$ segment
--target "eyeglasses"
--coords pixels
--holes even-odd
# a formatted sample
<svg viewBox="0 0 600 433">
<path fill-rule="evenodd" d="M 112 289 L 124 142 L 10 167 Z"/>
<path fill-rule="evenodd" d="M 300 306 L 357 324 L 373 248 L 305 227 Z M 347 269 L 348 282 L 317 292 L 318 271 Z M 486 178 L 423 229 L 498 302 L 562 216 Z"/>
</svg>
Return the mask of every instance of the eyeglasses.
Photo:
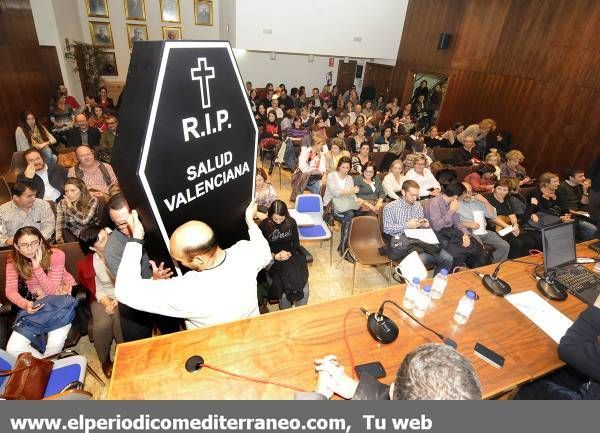
<svg viewBox="0 0 600 433">
<path fill-rule="evenodd" d="M 29 243 L 18 243 L 18 247 L 21 249 L 28 249 L 35 248 L 39 247 L 41 241 L 37 240 Z"/>
<path fill-rule="evenodd" d="M 115 226 L 119 229 L 127 228 L 129 224 L 127 223 L 129 222 L 123 222 L 119 223 L 115 223 Z"/>
</svg>

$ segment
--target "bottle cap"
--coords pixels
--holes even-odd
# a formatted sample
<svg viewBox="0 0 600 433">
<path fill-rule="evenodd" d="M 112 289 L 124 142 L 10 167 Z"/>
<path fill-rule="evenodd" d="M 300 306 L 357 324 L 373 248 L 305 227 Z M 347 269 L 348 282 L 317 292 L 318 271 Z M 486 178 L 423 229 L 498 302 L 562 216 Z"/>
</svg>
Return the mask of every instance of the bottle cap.
<svg viewBox="0 0 600 433">
<path fill-rule="evenodd" d="M 465 293 L 467 297 L 471 299 L 476 300 L 478 299 L 477 293 L 474 291 L 470 290 L 466 290 Z"/>
<path fill-rule="evenodd" d="M 444 268 L 442 269 L 441 269 L 440 273 L 445 276 L 449 275 L 448 274 L 448 271 Z"/>
<path fill-rule="evenodd" d="M 413 283 L 418 285 L 419 283 L 420 285 L 420 279 L 418 277 L 414 277 L 412 281 Z"/>
<path fill-rule="evenodd" d="M 431 291 L 431 287 L 430 285 L 426 285 L 423 287 L 423 291 L 425 291 L 427 293 Z"/>
</svg>

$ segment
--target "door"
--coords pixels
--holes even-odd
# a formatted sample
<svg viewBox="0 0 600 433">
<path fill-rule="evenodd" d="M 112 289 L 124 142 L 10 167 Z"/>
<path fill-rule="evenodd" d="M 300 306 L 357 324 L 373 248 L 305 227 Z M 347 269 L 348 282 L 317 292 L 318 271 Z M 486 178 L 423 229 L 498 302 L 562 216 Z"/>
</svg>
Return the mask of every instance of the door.
<svg viewBox="0 0 600 433">
<path fill-rule="evenodd" d="M 378 95 L 383 94 L 385 100 L 387 100 L 390 86 L 391 78 L 393 70 L 393 66 L 367 62 L 363 82 L 364 87 L 372 81 Z"/>
<path fill-rule="evenodd" d="M 353 60 L 346 63 L 342 61 L 338 62 L 338 72 L 336 84 L 341 94 L 342 94 L 347 90 L 354 84 L 357 62 Z"/>
</svg>

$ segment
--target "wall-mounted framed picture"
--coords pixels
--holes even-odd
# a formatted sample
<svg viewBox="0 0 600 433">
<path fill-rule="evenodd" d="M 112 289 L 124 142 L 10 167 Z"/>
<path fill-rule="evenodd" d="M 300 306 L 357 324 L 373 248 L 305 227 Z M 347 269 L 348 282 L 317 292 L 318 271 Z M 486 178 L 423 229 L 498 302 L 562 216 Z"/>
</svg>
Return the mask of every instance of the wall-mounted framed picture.
<svg viewBox="0 0 600 433">
<path fill-rule="evenodd" d="M 89 24 L 92 43 L 95 46 L 106 48 L 114 48 L 114 45 L 112 33 L 111 24 L 108 22 L 90 21 Z"/>
<path fill-rule="evenodd" d="M 125 6 L 125 14 L 127 20 L 132 20 L 145 21 L 146 19 L 145 5 L 144 0 L 124 0 Z"/>
<path fill-rule="evenodd" d="M 101 65 L 100 63 L 99 69 L 102 76 L 118 76 L 118 71 L 117 67 L 116 56 L 114 52 L 106 52 L 100 55 Z"/>
<path fill-rule="evenodd" d="M 147 26 L 143 24 L 127 24 L 127 31 L 130 50 L 133 46 L 133 43 L 139 41 L 147 41 L 148 39 Z"/>
<path fill-rule="evenodd" d="M 179 27 L 173 27 L 163 26 L 162 29 L 163 40 L 181 40 L 182 38 L 182 29 Z"/>
<path fill-rule="evenodd" d="M 166 22 L 174 22 L 179 23 L 181 22 L 180 15 L 180 11 L 179 0 L 160 0 L 161 21 Z"/>
<path fill-rule="evenodd" d="M 213 26 L 213 2 L 210 0 L 194 0 L 195 23 L 196 25 Z"/>
<path fill-rule="evenodd" d="M 86 0 L 87 11 L 88 17 L 109 18 L 109 9 L 108 0 Z"/>
</svg>

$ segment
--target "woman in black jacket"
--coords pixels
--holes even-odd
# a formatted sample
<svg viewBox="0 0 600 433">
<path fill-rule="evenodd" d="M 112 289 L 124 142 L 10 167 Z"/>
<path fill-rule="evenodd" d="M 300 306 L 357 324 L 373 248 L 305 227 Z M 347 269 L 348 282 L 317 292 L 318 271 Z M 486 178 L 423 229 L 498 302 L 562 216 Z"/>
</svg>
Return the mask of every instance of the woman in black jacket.
<svg viewBox="0 0 600 433">
<path fill-rule="evenodd" d="M 286 204 L 280 200 L 275 200 L 269 208 L 267 218 L 260 223 L 259 227 L 269 244 L 274 261 L 269 269 L 268 274 L 271 280 L 269 291 L 269 299 L 279 299 L 279 309 L 285 309 L 294 306 L 306 305 L 308 298 L 308 269 L 305 256 L 300 251 L 300 244 L 297 224 L 295 220 L 289 216 Z"/>
</svg>

